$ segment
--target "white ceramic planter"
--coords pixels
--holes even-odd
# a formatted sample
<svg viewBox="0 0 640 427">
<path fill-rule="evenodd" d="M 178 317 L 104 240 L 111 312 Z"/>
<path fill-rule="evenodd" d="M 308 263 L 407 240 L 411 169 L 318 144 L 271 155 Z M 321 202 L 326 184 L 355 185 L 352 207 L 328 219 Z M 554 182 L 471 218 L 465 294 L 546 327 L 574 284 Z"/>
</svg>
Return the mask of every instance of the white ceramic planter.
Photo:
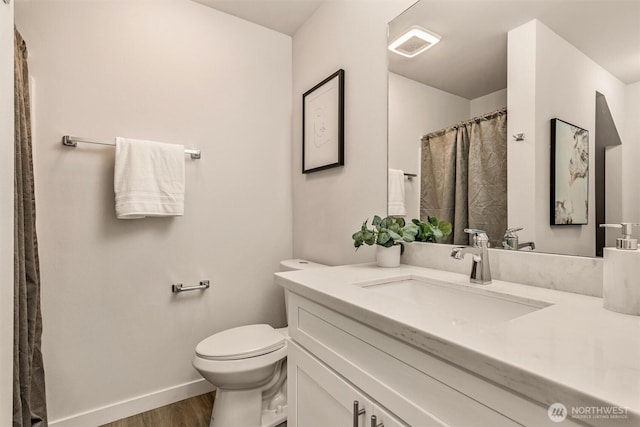
<svg viewBox="0 0 640 427">
<path fill-rule="evenodd" d="M 397 267 L 400 265 L 401 247 L 400 245 L 395 245 L 388 248 L 378 245 L 376 245 L 376 262 L 377 266 L 386 268 Z"/>
</svg>

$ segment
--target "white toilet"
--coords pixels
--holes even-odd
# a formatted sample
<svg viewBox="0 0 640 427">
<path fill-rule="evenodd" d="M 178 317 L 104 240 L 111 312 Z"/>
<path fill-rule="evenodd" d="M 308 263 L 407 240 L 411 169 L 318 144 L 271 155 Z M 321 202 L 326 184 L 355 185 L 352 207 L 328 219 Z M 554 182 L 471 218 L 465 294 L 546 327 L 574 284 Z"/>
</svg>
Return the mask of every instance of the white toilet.
<svg viewBox="0 0 640 427">
<path fill-rule="evenodd" d="M 205 379 L 217 387 L 210 427 L 275 427 L 286 421 L 287 392 L 286 387 L 286 351 L 287 328 L 277 329 L 265 324 L 255 324 L 228 329 L 217 333 L 201 341 L 196 347 L 192 364 Z M 324 265 L 298 259 L 293 259 L 280 262 L 280 271 L 286 271 L 325 267 Z"/>
</svg>

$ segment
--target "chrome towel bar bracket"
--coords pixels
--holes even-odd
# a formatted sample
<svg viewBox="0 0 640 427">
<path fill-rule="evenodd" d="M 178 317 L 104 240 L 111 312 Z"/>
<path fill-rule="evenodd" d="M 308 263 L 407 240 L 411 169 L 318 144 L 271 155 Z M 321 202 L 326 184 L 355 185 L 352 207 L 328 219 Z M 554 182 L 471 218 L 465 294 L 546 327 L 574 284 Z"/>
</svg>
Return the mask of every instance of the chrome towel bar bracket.
<svg viewBox="0 0 640 427">
<path fill-rule="evenodd" d="M 204 290 L 209 288 L 210 284 L 209 280 L 202 280 L 199 285 L 194 286 L 186 287 L 181 283 L 172 284 L 171 288 L 173 293 L 177 293 L 182 292 L 196 290 Z"/>
<path fill-rule="evenodd" d="M 417 174 L 409 173 L 404 173 L 404 175 L 407 179 L 411 181 L 412 180 L 417 176 Z"/>
</svg>

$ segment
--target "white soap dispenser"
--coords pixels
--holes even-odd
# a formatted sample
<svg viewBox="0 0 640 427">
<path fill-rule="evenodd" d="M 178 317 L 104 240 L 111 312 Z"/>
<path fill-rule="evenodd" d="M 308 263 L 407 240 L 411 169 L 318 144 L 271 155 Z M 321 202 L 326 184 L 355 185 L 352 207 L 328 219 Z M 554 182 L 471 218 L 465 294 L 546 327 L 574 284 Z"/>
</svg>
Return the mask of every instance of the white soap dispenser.
<svg viewBox="0 0 640 427">
<path fill-rule="evenodd" d="M 605 309 L 625 314 L 640 315 L 640 252 L 637 239 L 630 238 L 633 226 L 640 226 L 638 223 L 624 223 L 620 224 L 601 224 L 600 227 L 622 228 L 622 237 L 616 240 L 616 248 L 604 248 L 603 283 L 603 304 Z"/>
</svg>

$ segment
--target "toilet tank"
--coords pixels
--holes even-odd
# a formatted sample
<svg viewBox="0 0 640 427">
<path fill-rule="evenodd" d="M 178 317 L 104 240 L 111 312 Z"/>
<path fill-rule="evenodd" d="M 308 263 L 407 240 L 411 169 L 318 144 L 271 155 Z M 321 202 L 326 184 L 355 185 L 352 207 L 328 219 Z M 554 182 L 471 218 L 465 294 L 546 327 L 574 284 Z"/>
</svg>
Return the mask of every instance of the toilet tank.
<svg viewBox="0 0 640 427">
<path fill-rule="evenodd" d="M 309 269 L 327 267 L 326 265 L 321 264 L 302 259 L 287 259 L 289 260 L 284 260 L 280 262 L 280 271 L 282 272 Z"/>
<path fill-rule="evenodd" d="M 310 269 L 323 268 L 328 266 L 321 264 L 302 259 L 288 259 L 280 262 L 280 272 L 303 270 Z M 285 308 L 288 312 L 288 293 L 289 292 L 285 291 Z M 285 317 L 286 319 L 286 312 Z"/>
</svg>

